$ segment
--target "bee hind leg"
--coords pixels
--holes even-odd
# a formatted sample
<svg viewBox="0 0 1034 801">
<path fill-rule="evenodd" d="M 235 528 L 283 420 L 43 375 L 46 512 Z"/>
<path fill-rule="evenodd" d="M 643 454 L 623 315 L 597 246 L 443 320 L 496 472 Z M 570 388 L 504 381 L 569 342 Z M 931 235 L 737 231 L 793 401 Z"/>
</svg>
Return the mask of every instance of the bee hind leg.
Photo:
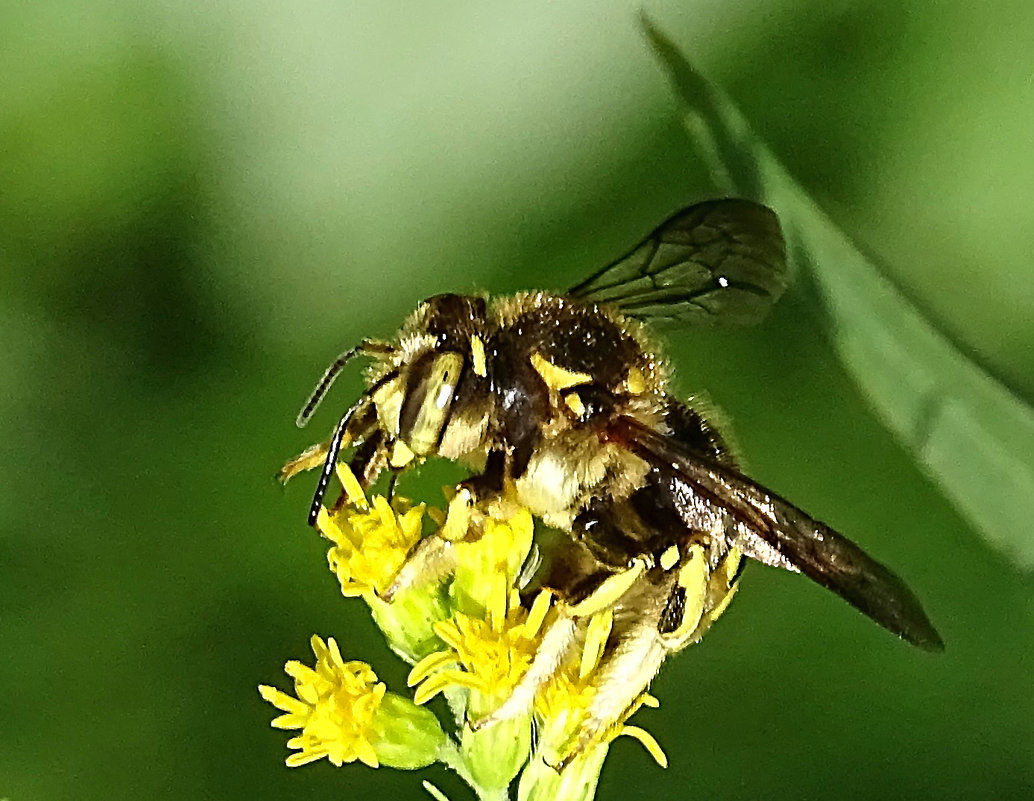
<svg viewBox="0 0 1034 801">
<path fill-rule="evenodd" d="M 536 651 L 531 664 L 505 701 L 491 713 L 477 720 L 467 722 L 468 727 L 474 731 L 514 718 L 529 711 L 533 705 L 537 694 L 555 675 L 569 654 L 578 632 L 579 621 L 572 616 L 561 614 L 548 626 Z"/>
<path fill-rule="evenodd" d="M 565 743 L 554 744 L 554 758 L 544 757 L 558 772 L 563 770 L 570 762 L 596 745 L 607 740 L 640 705 L 640 700 L 669 652 L 652 620 L 637 622 L 617 635 L 617 641 L 598 668 L 598 674 L 593 683 L 596 691 L 574 736 Z"/>
<path fill-rule="evenodd" d="M 559 770 L 592 747 L 617 735 L 627 719 L 641 706 L 643 695 L 666 657 L 698 638 L 705 612 L 710 570 L 704 547 L 692 545 L 682 559 L 666 570 L 656 568 L 644 574 L 615 605 L 615 628 L 592 681 L 595 691 L 575 735 L 558 749 L 560 759 L 554 765 Z"/>
</svg>

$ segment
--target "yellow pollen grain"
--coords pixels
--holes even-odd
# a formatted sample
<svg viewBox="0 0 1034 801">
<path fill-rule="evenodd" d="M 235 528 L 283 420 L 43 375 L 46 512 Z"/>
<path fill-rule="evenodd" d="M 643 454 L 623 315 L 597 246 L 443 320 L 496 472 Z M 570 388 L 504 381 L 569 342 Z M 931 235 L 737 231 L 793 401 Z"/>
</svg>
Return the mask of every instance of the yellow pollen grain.
<svg viewBox="0 0 1034 801">
<path fill-rule="evenodd" d="M 548 387 L 558 392 L 579 385 L 591 383 L 592 377 L 585 373 L 569 371 L 550 362 L 538 353 L 533 353 L 530 359 L 531 363 Z"/>
<path fill-rule="evenodd" d="M 456 541 L 465 537 L 468 532 L 470 522 L 472 498 L 469 490 L 463 488 L 453 496 L 449 503 L 446 519 L 439 532 L 441 537 L 448 541 Z"/>
<path fill-rule="evenodd" d="M 390 465 L 394 468 L 401 468 L 406 466 L 416 458 L 414 453 L 405 443 L 400 440 L 396 440 L 393 445 L 392 452 L 389 459 Z"/>
<path fill-rule="evenodd" d="M 641 394 L 646 390 L 647 386 L 645 378 L 641 370 L 637 367 L 632 367 L 629 371 L 628 375 L 626 379 L 626 383 L 629 393 L 636 395 Z"/>
<path fill-rule="evenodd" d="M 470 339 L 472 359 L 472 367 L 476 375 L 483 377 L 487 377 L 487 369 L 485 349 L 482 339 L 476 335 L 471 335 Z"/>
<path fill-rule="evenodd" d="M 564 398 L 565 403 L 572 412 L 579 418 L 583 417 L 585 413 L 585 407 L 581 399 L 577 393 L 569 393 Z"/>
<path fill-rule="evenodd" d="M 663 570 L 669 570 L 676 565 L 680 557 L 678 546 L 672 545 L 662 553 L 659 561 L 660 565 Z"/>
</svg>

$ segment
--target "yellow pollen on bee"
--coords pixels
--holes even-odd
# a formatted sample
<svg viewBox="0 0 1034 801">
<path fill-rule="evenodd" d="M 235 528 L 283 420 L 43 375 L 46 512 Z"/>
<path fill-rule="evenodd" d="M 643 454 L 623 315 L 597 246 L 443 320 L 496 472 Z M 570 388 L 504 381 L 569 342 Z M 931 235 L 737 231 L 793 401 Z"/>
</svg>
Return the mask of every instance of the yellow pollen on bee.
<svg viewBox="0 0 1034 801">
<path fill-rule="evenodd" d="M 579 418 L 583 417 L 585 413 L 585 407 L 581 399 L 577 393 L 568 393 L 564 398 L 565 403 L 572 412 Z"/>
<path fill-rule="evenodd" d="M 647 385 L 645 377 L 639 368 L 633 366 L 629 371 L 626 380 L 626 385 L 629 392 L 634 395 L 641 394 L 647 390 Z"/>
<path fill-rule="evenodd" d="M 483 340 L 478 335 L 471 335 L 470 339 L 472 359 L 472 367 L 475 374 L 482 378 L 487 376 L 487 369 L 485 349 Z"/>
<path fill-rule="evenodd" d="M 724 571 L 726 584 L 728 587 L 728 592 L 717 605 L 713 610 L 708 613 L 708 617 L 713 621 L 723 614 L 739 587 L 739 583 L 732 583 L 732 579 L 736 572 L 743 557 L 741 552 L 735 549 L 731 549 L 727 557 L 723 562 L 722 567 Z"/>
<path fill-rule="evenodd" d="M 592 383 L 592 377 L 588 374 L 580 372 L 573 372 L 552 363 L 536 352 L 531 355 L 530 360 L 535 369 L 549 388 L 558 392 L 575 386 Z"/>
<path fill-rule="evenodd" d="M 445 522 L 438 533 L 445 541 L 458 541 L 467 535 L 471 518 L 472 504 L 473 499 L 468 489 L 462 488 L 450 500 Z"/>
<path fill-rule="evenodd" d="M 678 563 L 680 555 L 678 547 L 676 545 L 672 545 L 663 552 L 660 558 L 659 563 L 663 570 L 669 570 Z"/>
<path fill-rule="evenodd" d="M 415 454 L 405 443 L 397 439 L 394 443 L 391 455 L 389 460 L 390 464 L 393 468 L 402 468 L 414 460 Z"/>
</svg>

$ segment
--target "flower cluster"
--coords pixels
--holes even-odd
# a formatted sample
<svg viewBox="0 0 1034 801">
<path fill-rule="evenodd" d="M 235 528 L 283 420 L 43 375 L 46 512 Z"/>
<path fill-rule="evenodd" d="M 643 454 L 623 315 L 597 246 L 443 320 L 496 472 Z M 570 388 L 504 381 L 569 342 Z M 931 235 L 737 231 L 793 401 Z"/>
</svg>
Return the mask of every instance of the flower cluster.
<svg viewBox="0 0 1034 801">
<path fill-rule="evenodd" d="M 521 593 L 522 569 L 533 555 L 535 522 L 524 508 L 474 510 L 464 492 L 452 493 L 447 512 L 381 496 L 367 497 L 347 467 L 338 467 L 343 498 L 334 508 L 321 510 L 316 524 L 329 543 L 328 562 L 345 596 L 363 598 L 391 648 L 411 665 L 408 697 L 387 691 L 367 663 L 343 660 L 335 640 L 312 637 L 315 668 L 288 661 L 285 672 L 294 680 L 294 696 L 269 686 L 259 687 L 263 698 L 285 713 L 274 720 L 273 727 L 300 730 L 289 742 L 288 766 L 299 766 L 325 757 L 335 765 L 357 761 L 372 767 L 418 768 L 440 761 L 457 772 L 483 798 L 506 798 L 511 783 L 519 776 L 518 797 L 528 799 L 591 799 L 611 739 L 624 733 L 640 741 L 662 767 L 667 762 L 656 740 L 641 728 L 618 723 L 586 747 L 573 745 L 597 687 L 594 681 L 614 621 L 610 608 L 593 614 L 578 647 L 545 675 L 531 679 L 536 655 L 560 618 L 559 601 L 547 590 Z M 439 695 L 445 698 L 457 730 L 449 734 L 426 704 Z M 626 714 L 657 701 L 644 693 Z"/>
<path fill-rule="evenodd" d="M 367 664 L 356 661 L 344 662 L 334 638 L 325 641 L 315 635 L 311 642 L 316 659 L 315 669 L 293 660 L 287 663 L 285 671 L 295 681 L 295 697 L 264 684 L 259 689 L 262 697 L 285 713 L 271 723 L 276 728 L 301 730 L 301 734 L 288 741 L 288 747 L 299 751 L 287 758 L 287 766 L 296 767 L 325 757 L 336 766 L 358 760 L 373 768 L 382 764 L 399 768 L 417 768 L 433 763 L 445 741 L 445 736 L 435 716 L 404 697 L 388 692 Z"/>
</svg>

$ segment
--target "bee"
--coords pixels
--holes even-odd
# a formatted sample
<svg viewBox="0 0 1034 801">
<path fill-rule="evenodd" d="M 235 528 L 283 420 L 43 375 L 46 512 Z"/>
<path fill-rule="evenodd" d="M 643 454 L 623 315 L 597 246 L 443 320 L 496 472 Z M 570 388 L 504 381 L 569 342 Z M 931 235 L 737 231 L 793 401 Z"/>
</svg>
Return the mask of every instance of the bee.
<svg viewBox="0 0 1034 801">
<path fill-rule="evenodd" d="M 486 725 L 525 710 L 578 642 L 592 614 L 611 608 L 614 622 L 589 710 L 571 754 L 579 753 L 624 720 L 667 656 L 698 640 L 731 600 L 747 559 L 799 573 L 833 591 L 884 628 L 924 650 L 941 650 L 944 644 L 914 595 L 898 576 L 845 537 L 743 474 L 729 445 L 707 408 L 672 395 L 668 368 L 648 327 L 654 324 L 754 323 L 764 316 L 788 283 L 785 245 L 777 216 L 767 207 L 740 198 L 699 202 L 674 215 L 625 255 L 565 293 L 531 292 L 498 299 L 445 293 L 423 300 L 392 341 L 365 340 L 330 364 L 297 419 L 304 426 L 342 368 L 359 355 L 370 358 L 366 390 L 342 416 L 327 441 L 313 446 L 283 467 L 282 478 L 323 465 L 308 519 L 313 525 L 343 446 L 351 448 L 350 467 L 366 488 L 386 470 L 395 474 L 433 456 L 468 464 L 472 476 L 461 484 L 464 501 L 477 508 L 507 497 L 564 535 L 536 572 L 537 582 L 563 600 L 563 612 L 547 630 L 529 669 L 503 706 L 473 726 Z M 439 562 L 434 536 L 420 542 L 386 595 L 426 578 Z"/>
</svg>

